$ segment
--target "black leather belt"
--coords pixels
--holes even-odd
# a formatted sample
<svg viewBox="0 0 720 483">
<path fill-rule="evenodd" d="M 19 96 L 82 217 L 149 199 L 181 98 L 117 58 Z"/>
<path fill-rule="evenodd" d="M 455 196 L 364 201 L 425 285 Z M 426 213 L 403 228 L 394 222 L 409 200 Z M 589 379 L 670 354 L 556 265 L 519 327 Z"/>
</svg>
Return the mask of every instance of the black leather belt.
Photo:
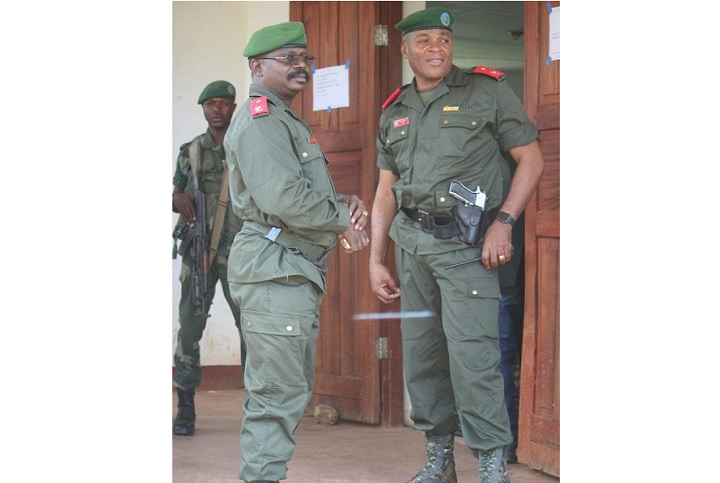
<svg viewBox="0 0 720 483">
<path fill-rule="evenodd" d="M 409 218 L 419 223 L 423 230 L 427 232 L 432 232 L 435 237 L 439 239 L 448 239 L 459 234 L 460 232 L 455 218 L 450 216 L 435 216 L 426 211 L 417 209 L 401 208 L 401 211 Z"/>
</svg>

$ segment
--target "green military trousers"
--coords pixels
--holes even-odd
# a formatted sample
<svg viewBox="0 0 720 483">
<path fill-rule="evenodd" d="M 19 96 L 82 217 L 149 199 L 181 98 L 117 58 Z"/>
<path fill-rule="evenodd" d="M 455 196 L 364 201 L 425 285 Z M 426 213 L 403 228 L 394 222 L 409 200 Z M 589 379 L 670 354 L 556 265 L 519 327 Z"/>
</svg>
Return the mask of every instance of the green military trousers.
<svg viewBox="0 0 720 483">
<path fill-rule="evenodd" d="M 207 321 L 202 312 L 202 307 L 192 304 L 192 282 L 191 278 L 192 258 L 189 254 L 183 258 L 180 277 L 181 287 L 181 296 L 179 304 L 179 318 L 180 328 L 178 332 L 176 350 L 174 356 L 175 373 L 173 385 L 182 390 L 192 390 L 201 383 L 200 344 Z M 246 347 L 240 330 L 241 318 L 240 307 L 232 300 L 227 278 L 228 257 L 218 254 L 215 259 L 210 270 L 209 279 L 210 294 L 208 298 L 212 303 L 215 293 L 217 282 L 220 280 L 225 298 L 232 312 L 240 336 L 241 346 L 241 364 L 245 366 Z"/>
<path fill-rule="evenodd" d="M 432 435 L 454 434 L 459 422 L 465 443 L 472 449 L 482 451 L 504 446 L 512 442 L 507 411 L 504 401 L 503 378 L 498 369 L 500 357 L 498 320 L 500 291 L 496 270 L 487 270 L 479 261 L 446 270 L 446 265 L 478 257 L 478 249 L 471 247 L 458 251 L 427 255 L 412 255 L 396 245 L 397 270 L 401 288 L 401 311 L 406 312 L 426 312 L 416 317 L 403 317 L 401 323 L 404 369 L 407 387 L 412 407 L 411 417 L 415 428 Z"/>
<path fill-rule="evenodd" d="M 254 283 L 230 284 L 234 299 L 242 301 L 242 329 L 248 348 L 247 363 L 245 367 L 245 398 L 243 406 L 243 420 L 240 438 L 241 446 L 241 460 L 239 478 L 246 481 L 265 480 L 277 481 L 287 478 L 287 462 L 291 459 L 296 445 L 293 435 L 310 400 L 314 382 L 314 368 L 317 338 L 319 329 L 319 309 L 324 294 L 318 286 L 301 276 L 290 277 Z"/>
</svg>

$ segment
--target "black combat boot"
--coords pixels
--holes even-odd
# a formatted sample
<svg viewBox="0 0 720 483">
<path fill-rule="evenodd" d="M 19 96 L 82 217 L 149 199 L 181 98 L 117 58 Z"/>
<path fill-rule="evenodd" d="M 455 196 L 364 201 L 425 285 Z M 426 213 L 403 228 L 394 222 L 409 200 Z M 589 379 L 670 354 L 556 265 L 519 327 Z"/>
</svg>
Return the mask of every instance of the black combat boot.
<svg viewBox="0 0 720 483">
<path fill-rule="evenodd" d="M 478 455 L 479 459 L 479 476 L 478 483 L 511 483 L 507 474 L 505 464 L 503 447 L 499 447 L 494 449 L 485 451 L 480 451 Z"/>
<path fill-rule="evenodd" d="M 408 483 L 457 483 L 457 479 L 453 452 L 454 450 L 454 435 L 430 435 L 426 434 L 426 446 L 427 460 L 424 466 L 420 470 Z"/>
<path fill-rule="evenodd" d="M 173 434 L 178 435 L 189 436 L 194 434 L 195 413 L 194 397 L 195 393 L 194 389 L 187 391 L 176 388 L 178 396 L 178 410 L 177 415 L 173 423 Z"/>
</svg>

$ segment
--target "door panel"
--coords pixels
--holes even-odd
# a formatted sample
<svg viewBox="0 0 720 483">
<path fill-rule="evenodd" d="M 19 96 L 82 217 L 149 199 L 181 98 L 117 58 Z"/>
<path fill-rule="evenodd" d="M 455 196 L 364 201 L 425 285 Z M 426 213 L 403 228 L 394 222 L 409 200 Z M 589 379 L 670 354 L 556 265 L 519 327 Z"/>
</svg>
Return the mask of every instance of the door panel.
<svg viewBox="0 0 720 483">
<path fill-rule="evenodd" d="M 548 54 L 548 10 L 545 2 L 528 2 L 525 6 L 525 100 L 527 111 L 540 130 L 540 143 L 545 161 L 545 168 L 536 193 L 526 210 L 526 286 L 520 400 L 518 459 L 521 463 L 556 476 L 560 476 L 560 400 L 559 360 L 560 354 L 559 313 L 560 221 L 560 75 L 559 60 L 545 64 Z M 560 2 L 550 2 L 551 7 L 558 7 Z"/>
<path fill-rule="evenodd" d="M 293 109 L 308 123 L 329 161 L 329 169 L 338 193 L 358 195 L 369 207 L 375 191 L 377 174 L 375 140 L 381 104 L 390 91 L 386 81 L 390 77 L 382 70 L 397 69 L 397 79 L 401 68 L 399 50 L 392 65 L 384 47 L 374 47 L 374 26 L 383 22 L 390 12 L 399 19 L 401 8 L 400 2 L 320 2 L 309 1 L 290 3 L 290 20 L 304 22 L 308 42 L 307 51 L 318 58 L 316 65 L 317 69 L 349 63 L 349 107 L 313 112 L 311 85 L 295 99 Z M 317 348 L 316 380 L 311 404 L 329 404 L 336 408 L 343 419 L 371 423 L 385 422 L 398 416 L 385 414 L 382 407 L 381 378 L 382 361 L 375 356 L 375 342 L 381 335 L 383 328 L 378 320 L 353 320 L 354 314 L 381 312 L 380 301 L 371 293 L 367 268 L 369 249 L 349 255 L 337 248 L 328 261 L 327 293 L 321 309 L 321 325 Z M 402 375 L 395 368 L 392 374 L 394 392 L 402 389 Z"/>
</svg>

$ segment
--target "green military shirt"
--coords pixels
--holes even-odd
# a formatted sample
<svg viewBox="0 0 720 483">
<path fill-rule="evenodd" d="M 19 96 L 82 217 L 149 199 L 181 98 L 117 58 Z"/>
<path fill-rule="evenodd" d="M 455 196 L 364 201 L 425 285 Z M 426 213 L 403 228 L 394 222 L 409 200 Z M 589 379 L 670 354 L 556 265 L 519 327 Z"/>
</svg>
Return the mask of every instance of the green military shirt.
<svg viewBox="0 0 720 483">
<path fill-rule="evenodd" d="M 225 152 L 222 145 L 216 146 L 209 130 L 181 146 L 173 179 L 173 185 L 185 192 L 191 192 L 195 190 L 195 185 L 190 164 L 189 153 L 189 145 L 199 138 L 202 147 L 201 174 L 202 188 L 206 196 L 207 229 L 210 236 L 218 206 L 225 159 Z M 222 256 L 228 257 L 236 233 L 242 228 L 242 221 L 231 209 L 227 209 L 217 253 Z M 181 215 L 178 221 L 178 225 L 184 225 L 185 223 Z"/>
<path fill-rule="evenodd" d="M 453 65 L 449 73 L 436 88 L 425 107 L 414 84 L 405 86 L 400 94 L 382 113 L 377 141 L 378 155 L 377 165 L 381 169 L 390 171 L 401 178 L 392 187 L 399 208 L 421 209 L 438 216 L 451 216 L 451 207 L 462 202 L 448 194 L 450 182 L 455 178 L 473 191 L 479 186 L 487 195 L 485 210 L 501 206 L 508 193 L 511 179 L 510 167 L 504 157 L 511 148 L 528 144 L 538 138 L 538 129 L 528 118 L 522 105 L 505 81 L 461 70 Z M 390 237 L 402 248 L 412 253 L 425 254 L 459 250 L 469 246 L 456 238 L 440 240 L 422 231 L 419 225 L 399 213 L 391 226 Z"/>
<path fill-rule="evenodd" d="M 278 228 L 304 242 L 330 250 L 336 245 L 337 235 L 350 227 L 350 210 L 340 201 L 343 196 L 336 194 L 327 166 L 327 159 L 306 123 L 298 117 L 274 94 L 261 86 L 253 84 L 250 88 L 250 97 L 235 114 L 224 140 L 230 174 L 230 190 L 233 210 L 243 219 L 248 221 L 236 238 L 229 263 L 228 280 L 236 283 L 264 281 L 294 275 L 301 275 L 311 280 L 324 290 L 326 269 L 324 263 L 316 264 L 302 255 L 268 239 L 255 225 Z M 262 96 L 267 98 L 267 109 L 254 116 L 251 112 L 252 101 Z"/>
</svg>

